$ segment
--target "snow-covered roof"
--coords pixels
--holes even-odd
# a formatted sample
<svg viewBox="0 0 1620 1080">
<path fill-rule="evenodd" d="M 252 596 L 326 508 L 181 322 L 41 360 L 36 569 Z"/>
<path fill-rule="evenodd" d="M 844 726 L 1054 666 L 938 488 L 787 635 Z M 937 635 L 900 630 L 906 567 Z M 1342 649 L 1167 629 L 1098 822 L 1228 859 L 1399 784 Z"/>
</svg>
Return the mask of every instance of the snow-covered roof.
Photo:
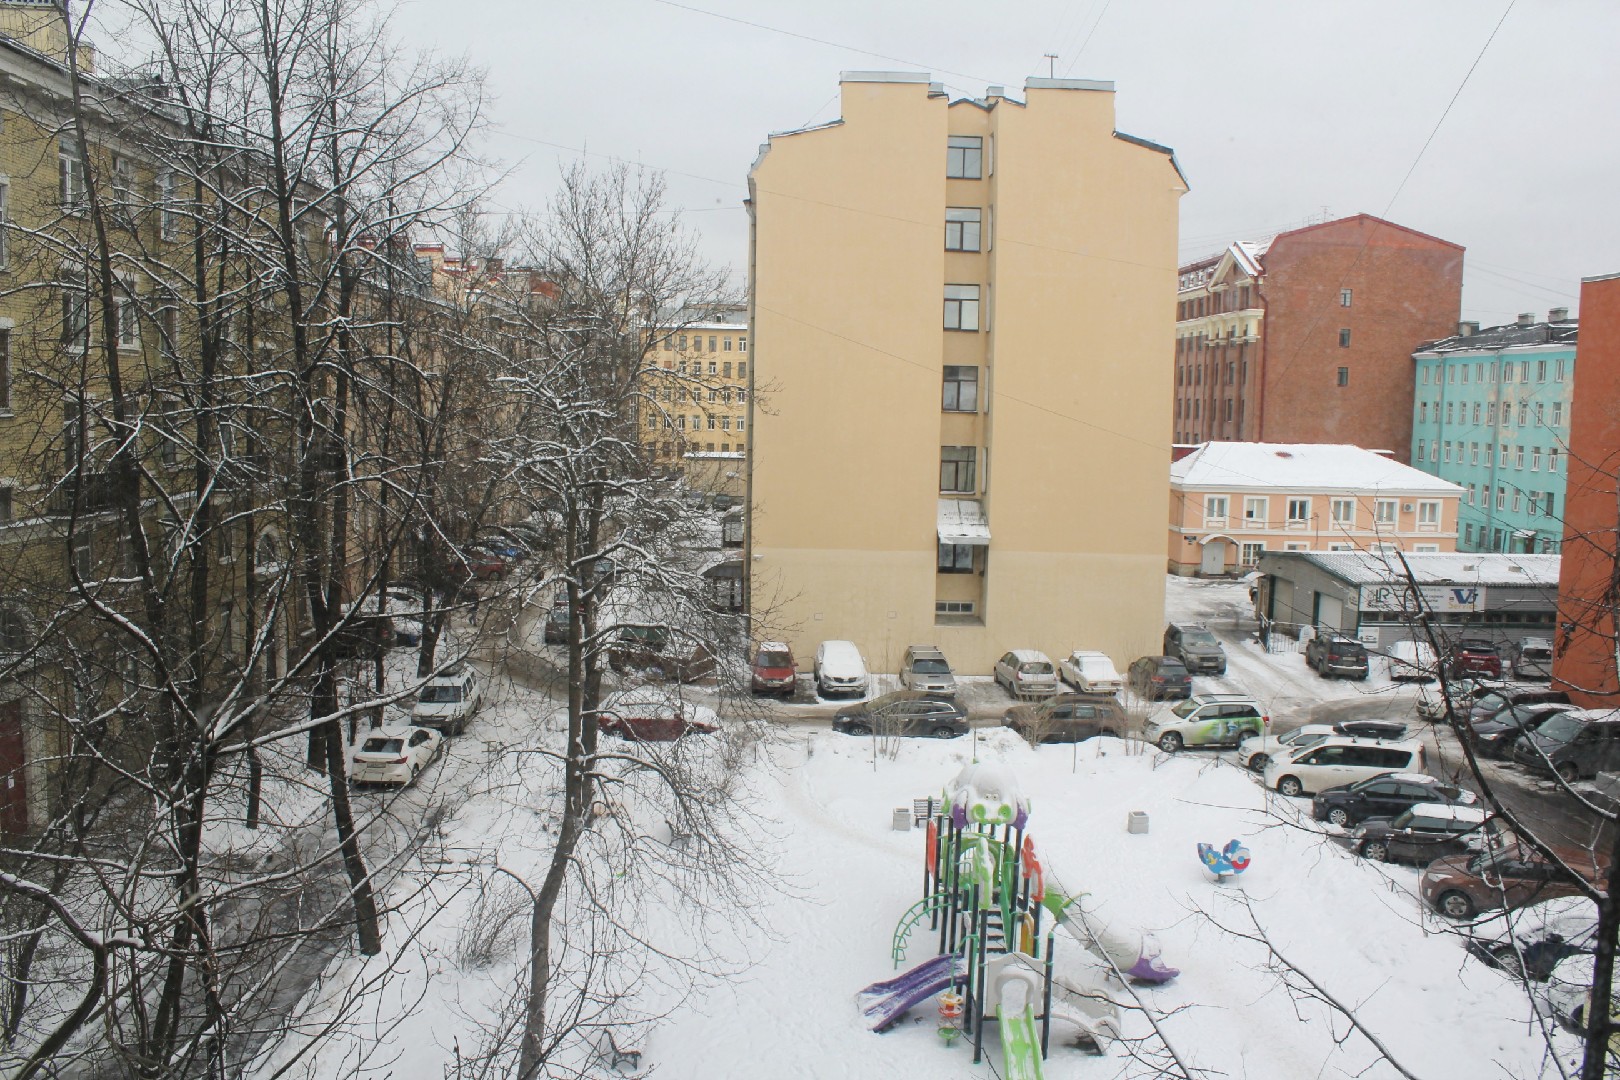
<svg viewBox="0 0 1620 1080">
<path fill-rule="evenodd" d="M 982 505 L 978 500 L 941 498 L 938 500 L 937 521 L 937 532 L 940 543 L 983 546 L 989 544 L 991 537 Z"/>
<path fill-rule="evenodd" d="M 1361 494 L 1419 494 L 1461 497 L 1462 487 L 1358 446 L 1334 444 L 1281 444 L 1246 442 L 1210 442 L 1170 465 L 1170 479 L 1174 487 L 1211 491 L 1282 491 L 1303 493 L 1338 492 Z"/>
<path fill-rule="evenodd" d="M 1420 803 L 1412 806 L 1412 813 L 1434 819 L 1449 820 L 1470 824 L 1482 824 L 1490 814 L 1484 808 L 1470 806 L 1462 806 L 1434 803 Z"/>
<path fill-rule="evenodd" d="M 1406 553 L 1403 558 L 1419 585 L 1472 584 L 1501 587 L 1514 585 L 1549 588 L 1557 587 L 1561 555 L 1550 554 L 1455 553 Z M 1361 585 L 1383 584 L 1406 573 L 1396 555 L 1373 551 L 1346 552 L 1302 552 L 1266 553 L 1267 557 L 1297 558 L 1311 562 L 1347 583 Z"/>
</svg>

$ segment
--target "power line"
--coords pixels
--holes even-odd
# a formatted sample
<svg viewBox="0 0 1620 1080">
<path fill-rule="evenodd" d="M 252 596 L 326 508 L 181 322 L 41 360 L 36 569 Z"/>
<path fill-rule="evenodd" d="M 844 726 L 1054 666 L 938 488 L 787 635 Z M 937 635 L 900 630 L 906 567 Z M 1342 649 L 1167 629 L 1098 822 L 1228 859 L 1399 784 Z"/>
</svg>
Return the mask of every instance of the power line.
<svg viewBox="0 0 1620 1080">
<path fill-rule="evenodd" d="M 1066 69 L 1065 78 L 1074 70 L 1090 41 L 1095 34 L 1111 4 L 1112 0 L 1105 0 L 1101 10 L 1075 55 Z"/>
</svg>

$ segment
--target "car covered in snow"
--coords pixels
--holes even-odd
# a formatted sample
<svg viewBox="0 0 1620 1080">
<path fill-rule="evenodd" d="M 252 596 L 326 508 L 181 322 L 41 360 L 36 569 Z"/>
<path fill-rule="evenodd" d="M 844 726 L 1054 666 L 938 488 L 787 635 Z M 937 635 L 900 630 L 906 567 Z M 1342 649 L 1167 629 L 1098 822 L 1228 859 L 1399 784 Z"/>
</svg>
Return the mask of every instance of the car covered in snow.
<svg viewBox="0 0 1620 1080">
<path fill-rule="evenodd" d="M 1488 843 L 1485 833 L 1490 814 L 1482 807 L 1446 802 L 1413 804 L 1393 817 L 1371 817 L 1352 829 L 1347 838 L 1356 853 L 1374 861 L 1415 863 L 1424 866 L 1436 859 L 1483 849 Z"/>
<path fill-rule="evenodd" d="M 448 734 L 459 735 L 463 733 L 467 722 L 481 705 L 481 687 L 476 673 L 465 667 L 430 678 L 418 693 L 417 701 L 412 709 L 412 724 L 435 728 Z"/>
<path fill-rule="evenodd" d="M 1197 694 L 1173 706 L 1162 707 L 1148 718 L 1144 726 L 1144 739 L 1155 744 L 1164 752 L 1173 753 L 1189 747 L 1231 747 L 1239 745 L 1244 739 L 1264 735 L 1270 728 L 1270 719 L 1256 699 L 1244 695 L 1226 694 Z"/>
<path fill-rule="evenodd" d="M 386 726 L 367 730 L 350 755 L 349 781 L 354 786 L 391 785 L 403 786 L 414 782 L 421 772 L 438 756 L 443 744 L 443 738 L 440 733 L 430 728 L 418 726 Z"/>
<path fill-rule="evenodd" d="M 816 692 L 824 697 L 836 694 L 863 695 L 869 691 L 870 677 L 866 663 L 857 646 L 849 640 L 830 640 L 821 642 L 815 655 L 813 670 Z"/>
<path fill-rule="evenodd" d="M 1117 695 L 1123 687 L 1123 681 L 1109 656 L 1103 652 L 1091 650 L 1075 650 L 1059 664 L 1059 672 L 1062 679 L 1083 693 Z"/>
<path fill-rule="evenodd" d="M 1390 818 L 1419 803 L 1472 805 L 1476 800 L 1474 793 L 1446 784 L 1431 776 L 1420 773 L 1391 773 L 1320 791 L 1312 798 L 1313 819 L 1341 826 L 1352 826 L 1363 820 L 1376 817 Z"/>
<path fill-rule="evenodd" d="M 1410 641 L 1397 641 L 1388 646 L 1385 652 L 1389 676 L 1392 681 L 1432 682 L 1437 678 L 1438 666 L 1436 655 L 1432 646 L 1426 642 Z"/>
<path fill-rule="evenodd" d="M 832 726 L 834 731 L 852 735 L 884 735 L 950 738 L 967 733 L 969 729 L 967 710 L 952 698 L 925 692 L 902 690 L 841 708 L 835 715 Z"/>
<path fill-rule="evenodd" d="M 720 729 L 719 719 L 712 709 L 686 701 L 672 691 L 676 688 L 641 687 L 609 694 L 600 704 L 598 721 L 601 732 L 632 741 L 647 742 L 673 741 L 694 734 L 712 734 Z"/>
</svg>

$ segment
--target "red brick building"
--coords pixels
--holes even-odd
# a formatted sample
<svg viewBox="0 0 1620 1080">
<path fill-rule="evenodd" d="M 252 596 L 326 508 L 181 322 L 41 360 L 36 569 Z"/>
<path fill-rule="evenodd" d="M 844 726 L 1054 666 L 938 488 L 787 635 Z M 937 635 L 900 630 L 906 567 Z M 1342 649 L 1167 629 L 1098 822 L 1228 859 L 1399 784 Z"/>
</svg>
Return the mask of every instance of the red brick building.
<svg viewBox="0 0 1620 1080">
<path fill-rule="evenodd" d="M 1348 444 L 1403 454 L 1410 444 L 1413 401 L 1412 351 L 1419 343 L 1456 333 L 1460 311 L 1464 250 L 1461 246 L 1364 214 L 1281 233 L 1267 243 L 1235 242 L 1219 255 L 1182 266 L 1178 299 L 1174 426 L 1175 442 L 1235 441 Z"/>
<path fill-rule="evenodd" d="M 1559 625 L 1555 642 L 1554 685 L 1567 690 L 1574 701 L 1587 707 L 1620 705 L 1620 677 L 1616 663 L 1617 629 L 1616 560 L 1620 551 L 1620 507 L 1616 491 L 1620 465 L 1620 274 L 1583 279 L 1568 454 L 1562 558 L 1559 587 Z"/>
</svg>

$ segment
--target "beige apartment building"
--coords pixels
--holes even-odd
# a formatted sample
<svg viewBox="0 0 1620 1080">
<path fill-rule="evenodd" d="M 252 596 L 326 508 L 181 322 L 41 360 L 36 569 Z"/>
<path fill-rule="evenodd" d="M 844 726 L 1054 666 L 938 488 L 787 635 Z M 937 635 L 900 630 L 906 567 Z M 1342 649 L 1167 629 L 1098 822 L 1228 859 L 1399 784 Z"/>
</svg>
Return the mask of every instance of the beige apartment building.
<svg viewBox="0 0 1620 1080">
<path fill-rule="evenodd" d="M 1006 649 L 1031 646 L 1056 657 L 1076 647 L 1103 648 L 1119 663 L 1158 648 L 1163 621 L 1162 499 L 1166 497 L 1172 373 L 1161 361 L 1173 344 L 1178 200 L 1187 188 L 1169 149 L 1116 132 L 1111 82 L 1029 78 L 1021 101 L 992 86 L 984 99 L 951 99 L 922 73 L 855 72 L 842 75 L 840 120 L 770 137 L 750 174 L 752 360 L 748 422 L 750 478 L 749 599 L 758 635 L 786 637 L 805 667 L 822 639 L 853 639 L 874 671 L 895 671 L 908 643 L 937 643 L 961 673 L 985 674 Z"/>
<path fill-rule="evenodd" d="M 642 443 L 661 467 L 682 471 L 699 490 L 742 496 L 744 489 L 749 387 L 749 332 L 744 309 L 707 312 L 702 319 L 682 320 L 658 329 L 655 343 L 647 357 L 647 371 L 643 378 Z"/>
</svg>

